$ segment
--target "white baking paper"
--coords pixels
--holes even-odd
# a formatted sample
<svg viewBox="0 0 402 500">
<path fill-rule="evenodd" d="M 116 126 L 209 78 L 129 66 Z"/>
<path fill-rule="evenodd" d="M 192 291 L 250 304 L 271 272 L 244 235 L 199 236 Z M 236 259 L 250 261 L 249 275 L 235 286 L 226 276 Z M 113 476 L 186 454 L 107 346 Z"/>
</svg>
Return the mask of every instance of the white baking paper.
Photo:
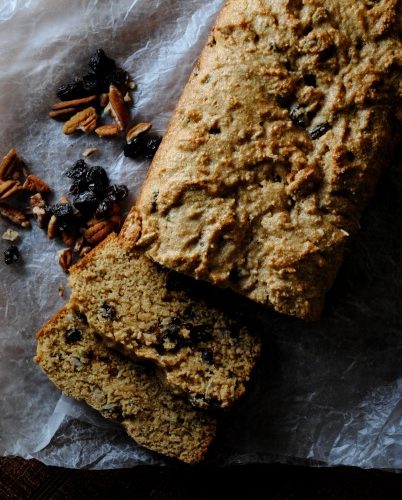
<svg viewBox="0 0 402 500">
<path fill-rule="evenodd" d="M 218 438 L 209 457 L 210 463 L 221 464 L 278 461 L 397 469 L 402 467 L 402 270 L 402 183 L 396 165 L 385 174 L 376 198 L 364 217 L 362 231 L 347 257 L 334 289 L 330 294 L 322 320 L 312 325 L 267 312 L 263 314 L 265 349 L 248 396 L 230 413 L 223 416 Z M 103 141 L 94 136 L 65 137 L 61 132 L 61 124 L 47 118 L 48 107 L 54 102 L 56 86 L 86 72 L 87 57 L 98 47 L 103 47 L 138 83 L 134 112 L 135 120 L 152 121 L 157 132 L 163 133 L 182 88 L 202 47 L 222 0 L 121 0 L 114 2 L 91 0 L 2 0 L 0 6 L 0 156 L 14 145 L 32 170 L 55 188 L 54 199 L 65 193 L 68 185 L 62 173 L 88 147 L 99 148 L 89 163 L 105 166 L 112 181 L 129 184 L 133 201 L 148 166 L 123 157 L 119 140 Z M 120 428 L 105 421 L 85 405 L 62 397 L 31 360 L 35 350 L 34 332 L 66 301 L 58 296 L 58 287 L 65 283 L 65 277 L 54 259 L 59 243 L 50 242 L 38 227 L 22 232 L 21 250 L 23 263 L 13 266 L 0 265 L 0 454 L 37 458 L 47 464 L 78 468 L 118 468 L 142 463 L 163 464 L 165 460 L 135 445 Z M 0 221 L 0 234 L 8 225 Z M 1 253 L 8 243 L 0 240 Z"/>
</svg>

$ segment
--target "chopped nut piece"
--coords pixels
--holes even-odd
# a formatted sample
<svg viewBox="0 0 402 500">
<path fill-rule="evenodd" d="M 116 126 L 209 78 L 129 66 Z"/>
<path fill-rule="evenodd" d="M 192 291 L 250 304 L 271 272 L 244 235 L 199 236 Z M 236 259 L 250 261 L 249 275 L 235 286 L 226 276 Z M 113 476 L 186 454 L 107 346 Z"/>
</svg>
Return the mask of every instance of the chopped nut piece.
<svg viewBox="0 0 402 500">
<path fill-rule="evenodd" d="M 64 297 L 65 289 L 63 285 L 60 285 L 58 289 L 58 292 L 59 296 L 63 298 Z"/>
<path fill-rule="evenodd" d="M 62 240 L 65 245 L 71 247 L 73 247 L 75 243 L 75 235 L 70 232 L 63 230 L 62 229 L 61 234 Z"/>
<path fill-rule="evenodd" d="M 107 93 L 104 93 L 100 95 L 100 106 L 103 108 L 105 108 L 109 102 L 109 97 Z"/>
<path fill-rule="evenodd" d="M 72 264 L 72 251 L 69 247 L 65 249 L 61 250 L 58 252 L 59 258 L 59 263 L 65 273 L 68 273 L 68 271 Z"/>
<path fill-rule="evenodd" d="M 41 228 L 45 228 L 49 220 L 49 216 L 45 209 L 45 201 L 40 193 L 38 193 L 30 197 L 30 204 L 32 208 L 32 214 L 35 218 L 39 227 Z"/>
<path fill-rule="evenodd" d="M 2 239 L 14 242 L 15 241 L 20 237 L 19 233 L 18 232 L 13 230 L 13 229 L 8 228 L 3 234 L 2 237 Z"/>
<path fill-rule="evenodd" d="M 79 129 L 87 133 L 92 132 L 96 127 L 98 116 L 94 107 L 89 107 L 77 113 L 73 116 L 64 124 L 63 128 L 63 132 L 67 135 L 73 134 L 75 132 Z"/>
<path fill-rule="evenodd" d="M 140 123 L 133 126 L 127 133 L 126 137 L 126 141 L 129 142 L 133 139 L 139 135 L 148 131 L 152 128 L 152 123 L 146 122 L 142 123 Z"/>
<path fill-rule="evenodd" d="M 84 245 L 84 240 L 83 236 L 80 236 L 75 242 L 73 250 L 77 253 L 79 254 L 81 251 Z"/>
<path fill-rule="evenodd" d="M 97 148 L 87 148 L 82 154 L 83 157 L 88 157 L 97 151 Z"/>
<path fill-rule="evenodd" d="M 0 180 L 5 180 L 12 176 L 16 169 L 19 163 L 19 158 L 15 148 L 13 148 L 5 155 L 0 164 Z"/>
<path fill-rule="evenodd" d="M 92 247 L 88 246 L 84 246 L 81 250 L 79 254 L 79 255 L 81 258 L 88 254 L 92 249 Z"/>
<path fill-rule="evenodd" d="M 133 101 L 131 94 L 129 92 L 125 92 L 127 93 L 124 96 L 124 102 L 129 105 L 130 105 L 134 102 Z"/>
<path fill-rule="evenodd" d="M 76 108 L 84 105 L 94 101 L 96 100 L 96 95 L 91 95 L 93 96 L 83 97 L 85 98 L 76 99 L 68 101 L 62 101 L 52 105 L 51 109 L 54 110 L 59 110 L 69 108 Z"/>
<path fill-rule="evenodd" d="M 30 223 L 23 212 L 11 206 L 4 203 L 0 203 L 0 216 L 1 216 L 9 220 L 15 224 L 20 226 L 26 228 L 30 227 Z"/>
<path fill-rule="evenodd" d="M 101 138 L 111 137 L 116 136 L 120 133 L 120 127 L 116 124 L 108 124 L 99 127 L 95 129 L 95 133 Z"/>
<path fill-rule="evenodd" d="M 90 227 L 84 231 L 84 237 L 91 245 L 95 246 L 105 239 L 114 229 L 114 222 L 109 220 L 105 220 L 97 223 Z"/>
<path fill-rule="evenodd" d="M 77 112 L 77 108 L 72 107 L 74 108 L 65 108 L 57 110 L 53 110 L 48 113 L 49 117 L 54 119 L 61 118 L 67 118 L 76 113 Z"/>
<path fill-rule="evenodd" d="M 22 189 L 29 191 L 32 191 L 38 193 L 46 192 L 50 191 L 50 189 L 47 183 L 46 183 L 41 179 L 34 175 L 29 175 L 26 179 L 22 187 Z"/>
<path fill-rule="evenodd" d="M 128 82 L 128 86 L 131 90 L 135 90 L 137 87 L 137 85 L 135 81 L 132 80 Z"/>
<path fill-rule="evenodd" d="M 0 200 L 3 200 L 8 198 L 20 191 L 22 190 L 22 187 L 19 181 L 13 180 L 7 180 L 3 181 L 0 181 Z"/>
<path fill-rule="evenodd" d="M 129 119 L 129 114 L 123 97 L 120 91 L 114 85 L 110 85 L 109 92 L 109 100 L 111 107 L 111 112 L 114 119 L 115 119 L 121 130 L 124 130 L 127 126 Z"/>
<path fill-rule="evenodd" d="M 58 227 L 58 221 L 56 216 L 54 215 L 52 215 L 49 221 L 49 223 L 47 229 L 47 235 L 49 239 L 54 239 L 56 235 Z"/>
</svg>

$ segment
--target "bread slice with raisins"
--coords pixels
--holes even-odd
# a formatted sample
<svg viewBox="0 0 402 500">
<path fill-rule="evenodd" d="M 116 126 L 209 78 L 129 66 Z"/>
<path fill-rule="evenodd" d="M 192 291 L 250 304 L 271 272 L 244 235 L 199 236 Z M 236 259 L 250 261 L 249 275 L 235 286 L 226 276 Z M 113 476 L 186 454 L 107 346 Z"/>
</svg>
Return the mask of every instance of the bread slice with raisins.
<svg viewBox="0 0 402 500">
<path fill-rule="evenodd" d="M 345 247 L 359 227 L 359 218 L 374 190 L 381 171 L 389 164 L 401 136 L 402 102 L 402 27 L 401 2 L 396 0 L 366 1 L 332 0 L 294 1 L 229 0 L 224 6 L 186 87 L 149 171 L 136 205 L 139 215 L 138 239 L 135 244 L 161 265 L 235 291 L 282 313 L 310 320 L 319 318 L 325 297 L 341 264 Z"/>
<path fill-rule="evenodd" d="M 124 235 L 120 237 L 112 234 L 70 270 L 69 282 L 72 287 L 71 306 L 85 316 L 90 326 L 103 337 L 108 346 L 120 349 L 133 358 L 151 361 L 159 366 L 170 390 L 186 396 L 194 406 L 205 408 L 212 407 L 227 408 L 245 392 L 245 387 L 261 349 L 261 341 L 259 336 L 250 332 L 247 327 L 230 318 L 217 307 L 206 303 L 203 297 L 192 295 L 192 280 L 183 280 L 175 273 L 170 272 L 155 264 L 138 252 L 132 251 Z"/>
<path fill-rule="evenodd" d="M 215 419 L 204 412 L 195 409 L 183 400 L 173 395 L 162 383 L 152 367 L 139 364 L 106 347 L 99 337 L 88 325 L 84 319 L 70 308 L 66 306 L 37 333 L 37 351 L 35 360 L 53 383 L 67 395 L 85 402 L 100 412 L 104 417 L 121 424 L 131 438 L 146 448 L 188 463 L 198 462 L 204 457 L 217 429 Z"/>
</svg>

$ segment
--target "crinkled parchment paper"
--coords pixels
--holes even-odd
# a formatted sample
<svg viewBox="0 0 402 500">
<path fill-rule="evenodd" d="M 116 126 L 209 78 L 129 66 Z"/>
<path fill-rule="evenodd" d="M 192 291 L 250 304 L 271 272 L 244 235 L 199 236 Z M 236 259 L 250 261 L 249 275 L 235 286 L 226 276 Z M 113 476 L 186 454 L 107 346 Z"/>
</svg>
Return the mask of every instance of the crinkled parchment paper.
<svg viewBox="0 0 402 500">
<path fill-rule="evenodd" d="M 264 315 L 265 352 L 249 394 L 233 412 L 224 416 L 219 437 L 209 460 L 217 464 L 301 460 L 316 464 L 346 464 L 364 467 L 402 468 L 402 269 L 402 181 L 395 165 L 385 174 L 375 199 L 364 217 L 361 232 L 347 256 L 321 321 L 310 325 L 268 312 Z M 89 162 L 106 166 L 112 181 L 128 183 L 134 199 L 148 166 L 122 157 L 120 141 L 102 141 L 96 137 L 65 137 L 61 132 L 61 124 L 47 118 L 48 107 L 53 102 L 57 86 L 84 72 L 89 53 L 101 46 L 137 80 L 135 116 L 137 120 L 151 120 L 157 132 L 163 132 L 193 64 L 201 49 L 222 0 L 120 0 L 116 2 L 89 0 L 2 0 L 0 8 L 0 156 L 14 145 L 34 172 L 55 188 L 55 199 L 66 192 L 67 184 L 61 173 L 90 145 L 99 149 Z M 55 260 L 58 244 L 47 240 L 43 232 L 35 227 L 30 231 L 21 231 L 23 264 L 13 266 L 0 265 L 0 454 L 37 458 L 48 464 L 72 467 L 111 468 L 146 463 L 164 463 L 163 459 L 136 446 L 118 427 L 108 423 L 86 406 L 62 397 L 31 360 L 35 350 L 34 332 L 65 302 L 58 295 L 58 288 L 66 279 Z M 0 220 L 0 234 L 7 225 Z M 0 252 L 8 245 L 0 240 Z"/>
</svg>

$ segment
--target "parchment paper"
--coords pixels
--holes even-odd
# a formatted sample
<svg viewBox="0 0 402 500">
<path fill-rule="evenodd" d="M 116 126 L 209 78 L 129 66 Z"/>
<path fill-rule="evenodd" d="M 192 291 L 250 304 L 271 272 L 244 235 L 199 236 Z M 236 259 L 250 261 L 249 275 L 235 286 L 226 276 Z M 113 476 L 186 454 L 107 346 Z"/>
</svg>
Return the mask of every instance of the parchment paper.
<svg viewBox="0 0 402 500">
<path fill-rule="evenodd" d="M 402 467 L 402 320 L 401 316 L 402 282 L 401 262 L 402 240 L 402 184 L 396 164 L 385 174 L 377 195 L 362 221 L 362 230 L 348 254 L 321 321 L 307 324 L 268 312 L 263 313 L 265 350 L 249 394 L 234 411 L 222 417 L 221 431 L 209 458 L 210 462 L 218 464 L 279 461 L 334 465 L 338 464 L 395 469 Z M 3 0 L 0 6 L 0 155 L 15 146 L 34 172 L 56 188 L 54 199 L 66 192 L 67 184 L 61 173 L 79 158 L 87 146 L 97 147 L 98 151 L 88 162 L 106 167 L 112 181 L 128 183 L 133 200 L 146 172 L 147 165 L 122 157 L 120 141 L 102 141 L 95 137 L 66 137 L 61 132 L 61 124 L 47 119 L 48 106 L 54 102 L 56 87 L 78 74 L 85 74 L 88 56 L 100 46 L 135 78 L 137 84 L 135 119 L 152 121 L 157 132 L 163 132 L 193 64 L 201 49 L 222 0 L 121 0 L 114 2 L 75 0 Z M 120 428 L 107 422 L 86 406 L 62 397 L 31 360 L 35 350 L 34 332 L 65 302 L 58 295 L 58 287 L 66 280 L 55 259 L 58 243 L 50 242 L 38 227 L 30 231 L 24 231 L 21 246 L 24 263 L 13 266 L 0 265 L 0 454 L 37 458 L 48 464 L 70 467 L 115 468 L 143 463 L 164 464 L 165 460 L 135 445 Z M 0 234 L 9 225 L 0 220 Z M 8 245 L 1 239 L 0 252 Z"/>
</svg>

